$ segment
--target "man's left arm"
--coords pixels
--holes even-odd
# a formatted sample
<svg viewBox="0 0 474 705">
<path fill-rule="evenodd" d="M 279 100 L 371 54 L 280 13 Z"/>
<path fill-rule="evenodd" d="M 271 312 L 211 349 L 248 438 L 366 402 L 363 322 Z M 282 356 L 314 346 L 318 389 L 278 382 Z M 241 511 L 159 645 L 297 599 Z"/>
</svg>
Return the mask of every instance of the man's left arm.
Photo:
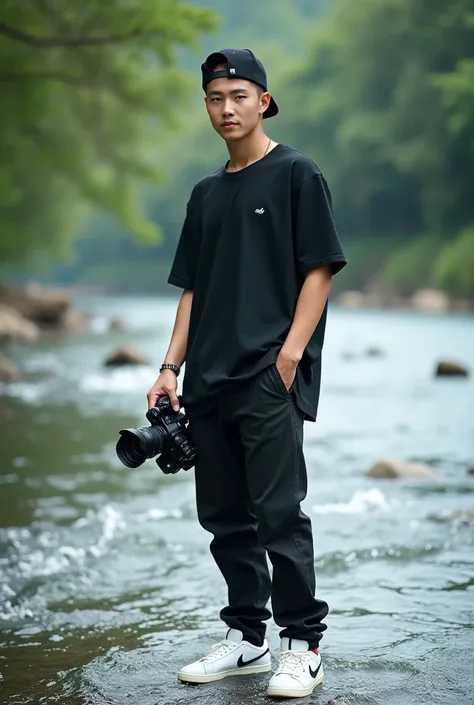
<svg viewBox="0 0 474 705">
<path fill-rule="evenodd" d="M 298 364 L 302 357 L 306 347 L 322 316 L 332 286 L 332 276 L 343 268 L 346 262 L 334 221 L 331 194 L 327 183 L 322 174 L 316 173 L 302 183 L 294 197 L 292 207 L 294 214 L 293 236 L 295 251 L 295 263 L 298 275 L 303 279 L 291 327 L 277 359 L 277 367 L 288 390 L 293 382 Z"/>
<path fill-rule="evenodd" d="M 327 265 L 307 272 L 299 296 L 292 324 L 286 340 L 279 353 L 276 364 L 283 380 L 288 390 L 293 383 L 297 368 L 306 347 L 318 324 L 324 310 L 332 285 L 332 267 Z"/>
</svg>

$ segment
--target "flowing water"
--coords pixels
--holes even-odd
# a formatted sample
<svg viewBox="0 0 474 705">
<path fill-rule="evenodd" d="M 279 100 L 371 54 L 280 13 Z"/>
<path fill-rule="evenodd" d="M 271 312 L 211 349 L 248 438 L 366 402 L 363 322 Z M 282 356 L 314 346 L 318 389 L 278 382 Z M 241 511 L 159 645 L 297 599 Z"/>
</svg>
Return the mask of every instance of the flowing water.
<svg viewBox="0 0 474 705">
<path fill-rule="evenodd" d="M 114 455 L 119 428 L 145 424 L 146 396 L 167 347 L 177 301 L 173 298 L 94 298 L 80 301 L 94 312 L 94 330 L 79 338 L 45 342 L 31 349 L 19 348 L 14 352 L 25 374 L 24 381 L 4 388 L 0 403 L 1 442 L 0 509 L 0 703 L 30 703 L 155 705 L 256 703 L 265 701 L 266 676 L 232 678 L 206 686 L 185 686 L 176 680 L 178 667 L 196 658 L 224 635 L 217 613 L 226 600 L 226 589 L 208 551 L 209 536 L 197 525 L 192 470 L 165 477 L 152 460 L 134 471 L 123 467 Z M 474 318 L 462 315 L 431 317 L 413 313 L 339 310 L 331 307 L 324 359 L 324 378 L 318 424 L 305 424 L 305 450 L 310 480 L 305 509 L 313 519 L 318 593 L 329 602 L 328 628 L 322 643 L 326 677 L 324 685 L 303 702 L 346 705 L 474 704 L 474 522 L 458 510 L 474 510 L 474 477 L 465 471 L 474 461 L 474 379 L 436 379 L 432 371 L 441 356 L 466 362 L 474 372 Z M 427 462 L 440 472 L 436 479 L 403 481 L 373 480 L 364 475 L 371 465 L 384 456 Z M 151 366 L 106 370 L 101 362 L 112 349 L 125 342 L 150 356 Z M 127 333 L 104 332 L 104 318 L 119 313 L 128 323 Z M 270 621 L 268 635 L 273 654 L 277 658 L 278 628 Z M 383 354 L 366 354 L 375 345 Z"/>
</svg>

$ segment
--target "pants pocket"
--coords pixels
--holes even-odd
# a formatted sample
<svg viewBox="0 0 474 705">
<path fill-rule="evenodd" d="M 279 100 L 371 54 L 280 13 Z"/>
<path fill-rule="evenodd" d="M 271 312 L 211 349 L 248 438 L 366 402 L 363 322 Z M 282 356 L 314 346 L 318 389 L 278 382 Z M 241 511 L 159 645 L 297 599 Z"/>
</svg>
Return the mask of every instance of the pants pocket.
<svg viewBox="0 0 474 705">
<path fill-rule="evenodd" d="M 271 373 L 277 384 L 279 389 L 285 396 L 289 396 L 291 392 L 293 385 L 290 386 L 290 389 L 287 389 L 285 384 L 283 380 L 275 363 L 270 366 Z"/>
</svg>

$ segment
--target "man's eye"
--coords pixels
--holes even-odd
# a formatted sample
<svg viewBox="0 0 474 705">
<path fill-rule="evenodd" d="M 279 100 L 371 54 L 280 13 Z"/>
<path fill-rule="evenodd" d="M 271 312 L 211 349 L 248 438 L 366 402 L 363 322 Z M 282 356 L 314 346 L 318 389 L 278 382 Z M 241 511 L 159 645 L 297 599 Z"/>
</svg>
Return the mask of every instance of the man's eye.
<svg viewBox="0 0 474 705">
<path fill-rule="evenodd" d="M 243 99 L 247 96 L 243 95 L 238 95 L 237 98 L 239 99 Z"/>
</svg>

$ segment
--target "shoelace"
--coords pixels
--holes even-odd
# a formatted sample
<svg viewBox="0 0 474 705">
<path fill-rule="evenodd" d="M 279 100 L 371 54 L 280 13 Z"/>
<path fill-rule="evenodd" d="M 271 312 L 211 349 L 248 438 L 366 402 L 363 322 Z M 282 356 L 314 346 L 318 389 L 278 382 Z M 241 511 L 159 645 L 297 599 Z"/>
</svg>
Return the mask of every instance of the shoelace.
<svg viewBox="0 0 474 705">
<path fill-rule="evenodd" d="M 223 640 L 217 643 L 212 646 L 209 654 L 201 658 L 200 661 L 211 662 L 223 656 L 232 651 L 236 644 L 236 643 L 227 640 Z"/>
<path fill-rule="evenodd" d="M 309 653 L 307 652 L 286 651 L 281 653 L 278 667 L 275 674 L 283 673 L 293 675 L 304 671 L 310 660 Z"/>
</svg>

